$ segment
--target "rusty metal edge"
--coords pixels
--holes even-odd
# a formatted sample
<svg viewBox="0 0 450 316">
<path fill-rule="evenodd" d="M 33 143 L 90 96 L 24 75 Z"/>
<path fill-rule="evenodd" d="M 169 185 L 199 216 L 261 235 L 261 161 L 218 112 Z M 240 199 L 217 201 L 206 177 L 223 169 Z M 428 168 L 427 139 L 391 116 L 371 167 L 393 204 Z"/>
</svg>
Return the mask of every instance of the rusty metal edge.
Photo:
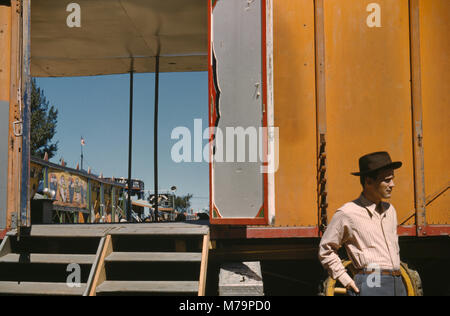
<svg viewBox="0 0 450 316">
<path fill-rule="evenodd" d="M 413 149 L 414 171 L 415 202 L 416 212 L 416 218 L 417 236 L 421 237 L 426 235 L 425 226 L 426 226 L 425 187 L 424 164 L 423 132 L 422 123 L 422 98 L 420 50 L 420 4 L 419 0 L 409 0 L 410 26 L 410 40 L 411 86 L 412 125 L 413 135 Z"/>
<path fill-rule="evenodd" d="M 324 183 L 321 184 L 321 174 L 320 170 L 322 166 L 326 169 L 326 160 L 321 158 L 322 146 L 325 146 L 327 132 L 326 109 L 326 92 L 325 59 L 325 45 L 324 22 L 324 0 L 314 0 L 315 40 L 315 74 L 316 113 L 316 134 L 317 180 L 317 206 L 318 218 L 319 234 L 324 231 L 327 225 L 327 209 L 322 207 L 322 205 L 326 205 L 326 201 L 322 201 L 321 192 L 327 192 L 326 177 L 326 172 L 323 176 Z"/>
</svg>

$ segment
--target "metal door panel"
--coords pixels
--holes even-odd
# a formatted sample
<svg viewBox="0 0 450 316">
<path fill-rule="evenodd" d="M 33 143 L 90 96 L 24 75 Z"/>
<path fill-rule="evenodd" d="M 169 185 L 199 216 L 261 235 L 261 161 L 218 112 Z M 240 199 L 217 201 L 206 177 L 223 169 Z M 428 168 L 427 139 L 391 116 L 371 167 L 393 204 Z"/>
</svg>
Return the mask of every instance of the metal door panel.
<svg viewBox="0 0 450 316">
<path fill-rule="evenodd" d="M 450 175 L 448 167 L 450 143 L 450 84 L 450 63 L 449 59 L 450 43 L 450 0 L 422 0 L 419 4 L 420 26 L 421 82 L 422 90 L 423 127 L 424 165 L 426 201 L 426 216 L 427 224 L 449 224 L 450 218 L 450 194 L 448 190 L 450 183 Z"/>
<path fill-rule="evenodd" d="M 358 170 L 358 158 L 366 153 L 384 150 L 388 151 L 394 160 L 403 161 L 403 167 L 396 171 L 396 187 L 391 201 L 397 210 L 399 222 L 414 213 L 414 184 L 411 109 L 409 22 L 409 4 L 407 0 L 382 0 L 376 1 L 379 6 L 381 23 L 378 27 L 367 21 L 373 11 L 369 6 L 369 1 L 352 1 L 326 0 L 324 4 L 325 55 L 326 65 L 326 94 L 327 162 L 327 179 L 329 203 L 329 218 L 342 204 L 357 197 L 362 190 L 358 178 L 351 176 L 350 172 Z"/>
<path fill-rule="evenodd" d="M 263 1 L 255 1 L 249 2 L 245 0 L 228 1 L 218 0 L 212 10 L 211 27 L 212 34 L 211 57 L 215 62 L 214 73 L 215 86 L 216 92 L 219 96 L 216 102 L 215 119 L 213 123 L 221 132 L 215 134 L 214 151 L 214 158 L 211 177 L 213 210 L 212 215 L 213 223 L 216 218 L 218 223 L 236 220 L 240 223 L 255 223 L 262 220 L 266 220 L 264 179 L 264 175 L 261 171 L 262 164 L 259 153 L 262 144 L 259 140 L 262 135 L 259 128 L 264 126 L 263 104 L 265 83 L 263 65 L 265 61 L 263 48 Z M 245 147 L 239 147 L 239 143 L 232 131 L 236 128 L 240 128 L 244 131 L 248 131 L 252 136 L 246 137 Z M 245 150 L 245 161 L 240 161 L 237 152 Z M 250 138 L 257 142 L 251 143 Z"/>
</svg>

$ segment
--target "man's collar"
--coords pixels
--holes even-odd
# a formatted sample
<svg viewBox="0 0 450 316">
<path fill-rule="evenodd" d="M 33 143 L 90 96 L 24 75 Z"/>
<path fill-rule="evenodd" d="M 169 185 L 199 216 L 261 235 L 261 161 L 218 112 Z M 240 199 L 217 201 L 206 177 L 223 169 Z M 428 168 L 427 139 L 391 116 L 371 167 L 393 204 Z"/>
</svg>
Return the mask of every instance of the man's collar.
<svg viewBox="0 0 450 316">
<path fill-rule="evenodd" d="M 363 193 L 362 192 L 359 198 L 359 199 L 361 206 L 365 207 L 371 213 L 371 217 L 372 216 L 378 213 L 376 210 L 377 205 L 373 202 L 369 200 L 365 197 Z M 385 215 L 385 211 L 388 210 L 384 208 L 383 203 L 382 201 L 381 203 L 381 207 L 383 207 L 383 213 L 379 215 Z"/>
</svg>

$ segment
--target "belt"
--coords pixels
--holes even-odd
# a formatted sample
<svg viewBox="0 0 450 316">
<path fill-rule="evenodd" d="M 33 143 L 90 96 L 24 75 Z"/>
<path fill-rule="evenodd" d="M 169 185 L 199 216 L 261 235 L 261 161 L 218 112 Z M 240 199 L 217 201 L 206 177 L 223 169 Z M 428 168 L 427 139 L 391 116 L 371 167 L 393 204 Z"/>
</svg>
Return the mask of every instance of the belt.
<svg viewBox="0 0 450 316">
<path fill-rule="evenodd" d="M 401 276 L 401 271 L 399 270 L 394 270 L 396 271 L 390 270 L 382 270 L 379 272 L 383 275 L 400 276 Z M 361 270 L 356 273 L 356 274 L 360 274 L 369 275 L 377 272 L 375 271 L 377 270 Z"/>
</svg>

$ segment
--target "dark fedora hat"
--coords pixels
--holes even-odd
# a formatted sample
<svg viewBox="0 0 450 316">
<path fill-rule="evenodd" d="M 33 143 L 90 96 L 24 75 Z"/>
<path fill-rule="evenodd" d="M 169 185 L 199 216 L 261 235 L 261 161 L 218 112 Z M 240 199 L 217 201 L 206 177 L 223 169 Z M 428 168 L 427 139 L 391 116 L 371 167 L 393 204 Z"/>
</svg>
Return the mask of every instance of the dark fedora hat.
<svg viewBox="0 0 450 316">
<path fill-rule="evenodd" d="M 372 172 L 377 171 L 383 169 L 389 169 L 387 168 L 397 169 L 402 166 L 402 162 L 392 162 L 391 158 L 387 152 L 376 152 L 365 155 L 359 159 L 359 167 L 360 171 L 352 173 L 350 174 L 357 176 L 366 175 Z"/>
</svg>

